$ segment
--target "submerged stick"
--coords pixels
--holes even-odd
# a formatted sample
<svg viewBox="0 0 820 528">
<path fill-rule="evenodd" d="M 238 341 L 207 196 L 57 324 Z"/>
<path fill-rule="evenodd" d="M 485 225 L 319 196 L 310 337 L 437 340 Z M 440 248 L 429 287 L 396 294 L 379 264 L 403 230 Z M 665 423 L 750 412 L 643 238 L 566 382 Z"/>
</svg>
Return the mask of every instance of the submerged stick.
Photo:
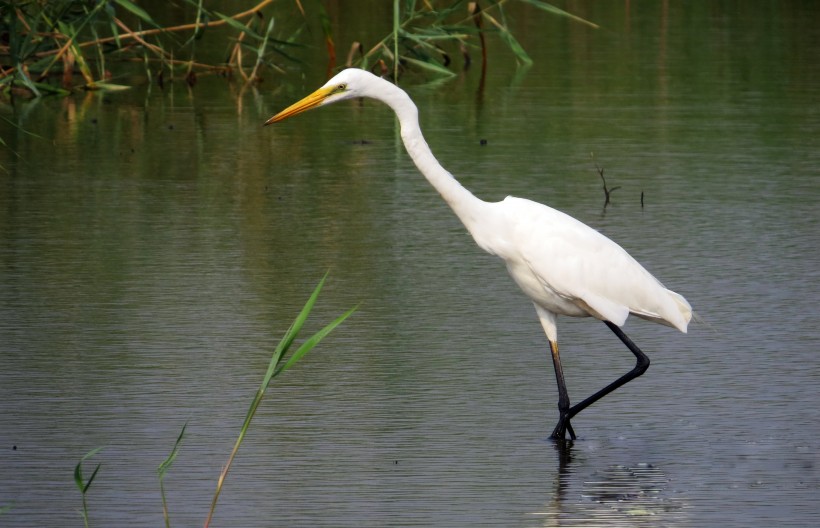
<svg viewBox="0 0 820 528">
<path fill-rule="evenodd" d="M 609 188 L 606 181 L 604 174 L 604 168 L 600 167 L 595 163 L 596 170 L 598 173 L 602 181 L 602 187 L 605 195 L 604 210 L 610 204 L 611 198 L 611 194 L 616 190 L 620 189 L 620 186 Z M 590 155 L 594 162 L 594 154 L 591 153 Z"/>
</svg>

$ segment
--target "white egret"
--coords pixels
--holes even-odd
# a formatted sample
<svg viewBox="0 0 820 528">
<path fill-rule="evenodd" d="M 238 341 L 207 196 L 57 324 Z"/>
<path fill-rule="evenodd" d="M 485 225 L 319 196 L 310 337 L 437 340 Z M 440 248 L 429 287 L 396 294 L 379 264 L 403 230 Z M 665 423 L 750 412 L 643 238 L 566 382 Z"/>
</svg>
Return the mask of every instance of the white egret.
<svg viewBox="0 0 820 528">
<path fill-rule="evenodd" d="M 686 332 L 692 313 L 689 303 L 680 295 L 666 288 L 620 246 L 594 229 L 555 209 L 526 199 L 509 197 L 499 202 L 485 202 L 463 187 L 434 157 L 420 130 L 417 107 L 403 89 L 364 70 L 347 68 L 335 76 L 319 89 L 269 119 L 265 125 L 277 122 L 315 107 L 353 98 L 369 97 L 386 103 L 397 115 L 405 148 L 419 170 L 449 205 L 481 248 L 503 260 L 512 278 L 532 301 L 548 340 L 558 387 L 559 420 L 552 434 L 554 439 L 576 438 L 570 420 L 581 410 L 645 372 L 650 360 L 620 329 L 630 314 Z M 604 322 L 638 359 L 632 370 L 581 402 L 571 406 L 559 357 L 556 321 L 558 315 L 595 318 Z"/>
</svg>

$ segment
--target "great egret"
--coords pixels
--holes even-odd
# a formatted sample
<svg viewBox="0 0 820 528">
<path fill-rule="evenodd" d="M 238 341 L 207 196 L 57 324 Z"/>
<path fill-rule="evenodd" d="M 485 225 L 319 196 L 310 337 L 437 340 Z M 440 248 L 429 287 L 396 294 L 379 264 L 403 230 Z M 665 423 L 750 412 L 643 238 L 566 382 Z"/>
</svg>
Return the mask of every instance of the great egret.
<svg viewBox="0 0 820 528">
<path fill-rule="evenodd" d="M 312 108 L 352 98 L 368 97 L 386 103 L 397 115 L 405 148 L 419 170 L 449 205 L 481 248 L 503 260 L 512 278 L 532 301 L 549 342 L 558 388 L 559 420 L 551 436 L 555 439 L 577 438 L 570 422 L 577 413 L 621 386 L 644 373 L 649 365 L 649 359 L 620 329 L 630 314 L 686 332 L 693 311 L 684 297 L 666 288 L 620 246 L 594 229 L 555 209 L 529 200 L 510 196 L 499 202 L 485 202 L 463 187 L 434 157 L 420 130 L 417 107 L 403 89 L 364 70 L 347 68 L 335 76 L 319 89 L 267 120 L 265 126 L 277 122 Z M 558 315 L 596 318 L 604 322 L 636 357 L 636 365 L 632 370 L 581 402 L 571 406 L 564 378 L 558 349 L 556 320 Z"/>
</svg>

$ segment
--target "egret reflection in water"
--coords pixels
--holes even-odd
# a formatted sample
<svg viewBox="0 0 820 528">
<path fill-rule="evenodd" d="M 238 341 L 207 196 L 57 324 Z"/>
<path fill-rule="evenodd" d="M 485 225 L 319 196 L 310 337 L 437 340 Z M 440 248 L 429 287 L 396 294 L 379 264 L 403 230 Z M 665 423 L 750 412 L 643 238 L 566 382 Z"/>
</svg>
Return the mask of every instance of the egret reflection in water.
<svg viewBox="0 0 820 528">
<path fill-rule="evenodd" d="M 615 464 L 598 469 L 590 468 L 585 461 L 579 461 L 583 468 L 574 467 L 575 457 L 584 458 L 583 454 L 574 453 L 578 450 L 572 441 L 554 444 L 559 463 L 555 489 L 550 500 L 541 512 L 530 512 L 528 516 L 541 520 L 537 525 L 545 527 L 567 526 L 624 528 L 637 526 L 658 527 L 690 526 L 691 521 L 686 514 L 688 501 L 674 492 L 672 480 L 662 469 L 650 463 L 641 462 L 628 466 Z"/>
</svg>

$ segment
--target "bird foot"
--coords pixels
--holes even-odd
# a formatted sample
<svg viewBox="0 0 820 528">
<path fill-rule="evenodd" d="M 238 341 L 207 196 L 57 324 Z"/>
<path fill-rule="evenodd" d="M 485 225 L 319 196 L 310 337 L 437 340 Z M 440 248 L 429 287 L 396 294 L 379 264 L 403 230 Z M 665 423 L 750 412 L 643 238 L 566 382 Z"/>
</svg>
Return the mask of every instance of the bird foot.
<svg viewBox="0 0 820 528">
<path fill-rule="evenodd" d="M 563 441 L 567 440 L 566 435 L 568 432 L 571 440 L 575 440 L 576 436 L 567 414 L 562 413 L 558 423 L 555 428 L 550 438 L 557 441 Z"/>
</svg>

